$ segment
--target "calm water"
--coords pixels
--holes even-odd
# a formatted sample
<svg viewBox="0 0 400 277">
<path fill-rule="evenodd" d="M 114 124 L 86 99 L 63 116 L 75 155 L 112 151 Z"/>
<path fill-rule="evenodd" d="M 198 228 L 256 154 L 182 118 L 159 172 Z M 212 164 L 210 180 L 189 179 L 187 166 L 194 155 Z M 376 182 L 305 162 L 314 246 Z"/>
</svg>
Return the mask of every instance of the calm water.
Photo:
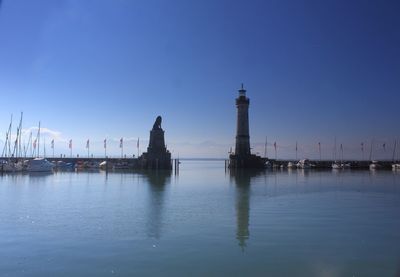
<svg viewBox="0 0 400 277">
<path fill-rule="evenodd" d="M 184 161 L 178 176 L 163 173 L 153 174 L 113 173 L 60 173 L 49 175 L 5 175 L 0 178 L 0 276 L 239 276 L 400 276 L 400 172 L 380 171 L 374 173 L 367 171 L 289 171 L 230 175 L 224 172 L 224 162 Z"/>
</svg>

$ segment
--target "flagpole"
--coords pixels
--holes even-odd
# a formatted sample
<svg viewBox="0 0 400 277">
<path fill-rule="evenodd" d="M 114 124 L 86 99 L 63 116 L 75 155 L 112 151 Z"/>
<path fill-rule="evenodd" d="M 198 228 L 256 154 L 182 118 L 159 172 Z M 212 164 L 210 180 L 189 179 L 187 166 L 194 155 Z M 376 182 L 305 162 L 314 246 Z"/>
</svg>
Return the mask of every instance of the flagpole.
<svg viewBox="0 0 400 277">
<path fill-rule="evenodd" d="M 137 146 L 137 152 L 138 150 L 137 158 L 139 158 L 139 148 L 140 142 L 138 137 Z"/>
<path fill-rule="evenodd" d="M 123 157 L 123 138 L 121 137 L 120 141 L 121 155 L 121 160 Z"/>
<path fill-rule="evenodd" d="M 318 146 L 319 144 L 319 152 L 320 162 L 322 160 L 321 149 L 321 143 L 319 142 Z"/>
<path fill-rule="evenodd" d="M 72 158 L 72 140 L 71 138 L 69 142 L 70 154 L 70 158 Z"/>
<path fill-rule="evenodd" d="M 362 156 L 362 160 L 366 159 L 364 157 L 364 144 L 362 141 L 361 146 Z"/>
<path fill-rule="evenodd" d="M 105 159 L 107 156 L 107 151 L 106 153 L 107 149 L 107 146 L 106 145 L 107 141 L 108 140 L 104 139 L 104 147 Z"/>
</svg>

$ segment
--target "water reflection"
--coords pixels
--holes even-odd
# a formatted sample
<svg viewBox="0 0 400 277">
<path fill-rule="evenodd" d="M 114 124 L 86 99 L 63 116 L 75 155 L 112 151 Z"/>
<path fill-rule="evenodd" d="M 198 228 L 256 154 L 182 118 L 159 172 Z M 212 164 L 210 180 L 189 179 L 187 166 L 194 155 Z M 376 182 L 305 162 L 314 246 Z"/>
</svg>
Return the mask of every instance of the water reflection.
<svg viewBox="0 0 400 277">
<path fill-rule="evenodd" d="M 153 238 L 158 239 L 161 237 L 163 221 L 163 217 L 166 188 L 168 187 L 167 184 L 170 184 L 171 179 L 171 171 L 165 170 L 167 171 L 160 170 L 158 171 L 143 171 L 139 173 L 144 177 L 149 185 L 148 188 L 148 201 L 145 201 L 148 203 L 147 216 L 146 228 L 147 236 Z"/>
<path fill-rule="evenodd" d="M 250 187 L 252 178 L 253 178 L 266 173 L 262 170 L 237 170 L 230 172 L 231 182 L 234 181 L 235 185 L 236 201 L 235 205 L 236 209 L 236 221 L 237 223 L 236 238 L 240 247 L 244 251 L 247 245 L 246 243 L 250 236 L 249 228 L 250 214 L 250 198 L 251 192 Z"/>
</svg>

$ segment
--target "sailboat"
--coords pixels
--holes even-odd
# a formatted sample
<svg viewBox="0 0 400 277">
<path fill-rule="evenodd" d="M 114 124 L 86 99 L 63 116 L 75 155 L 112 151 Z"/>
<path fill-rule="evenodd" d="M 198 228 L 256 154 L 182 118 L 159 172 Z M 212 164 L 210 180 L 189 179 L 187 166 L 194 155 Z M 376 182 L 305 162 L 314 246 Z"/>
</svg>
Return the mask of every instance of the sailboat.
<svg viewBox="0 0 400 277">
<path fill-rule="evenodd" d="M 52 172 L 54 167 L 54 164 L 50 162 L 46 159 L 44 158 L 40 158 L 40 153 L 39 149 L 40 145 L 40 133 L 41 127 L 40 122 L 39 120 L 39 124 L 37 136 L 35 140 L 36 142 L 37 140 L 37 157 L 32 160 L 30 160 L 28 164 L 27 169 L 29 172 Z M 45 147 L 44 150 L 44 156 L 45 154 Z"/>
<path fill-rule="evenodd" d="M 343 167 L 342 163 L 340 163 L 336 160 L 337 148 L 336 142 L 336 138 L 335 136 L 334 145 L 333 155 L 334 157 L 334 161 L 331 166 L 333 170 L 334 169 L 342 169 Z"/>
<path fill-rule="evenodd" d="M 2 171 L 5 172 L 20 172 L 24 170 L 24 165 L 22 160 L 19 160 L 20 156 L 22 157 L 21 145 L 22 123 L 23 114 L 21 111 L 21 115 L 19 124 L 17 128 L 16 138 L 14 142 L 14 146 L 11 154 L 11 139 L 12 119 L 12 115 L 10 124 L 9 129 L 7 132 L 6 137 L 5 147 L 3 150 L 3 154 L 7 151 L 7 147 L 8 145 L 8 153 L 9 159 L 6 161 L 2 162 Z"/>
<path fill-rule="evenodd" d="M 398 160 L 396 164 L 395 157 L 396 151 L 397 141 L 395 140 L 393 153 L 392 162 L 393 160 L 392 169 L 395 170 L 400 170 L 400 162 L 399 164 Z"/>
<path fill-rule="evenodd" d="M 377 162 L 379 161 L 373 160 L 372 161 L 373 145 L 373 140 L 371 141 L 370 156 L 371 164 L 369 165 L 369 169 L 371 170 L 375 170 L 381 168 L 381 165 Z"/>
</svg>

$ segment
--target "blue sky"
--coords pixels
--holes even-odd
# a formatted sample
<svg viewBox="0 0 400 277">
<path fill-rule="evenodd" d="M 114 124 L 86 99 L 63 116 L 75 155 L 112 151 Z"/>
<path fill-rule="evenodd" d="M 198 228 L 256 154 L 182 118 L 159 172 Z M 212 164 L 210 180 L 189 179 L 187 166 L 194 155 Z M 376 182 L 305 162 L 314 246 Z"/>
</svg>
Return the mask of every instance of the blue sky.
<svg viewBox="0 0 400 277">
<path fill-rule="evenodd" d="M 119 137 L 125 137 L 125 154 L 137 154 L 136 141 L 139 136 L 141 152 L 147 147 L 149 131 L 157 114 L 162 116 L 168 146 L 175 156 L 188 157 L 226 157 L 230 147 L 234 145 L 236 112 L 234 102 L 240 83 L 244 83 L 251 101 L 250 112 L 251 141 L 254 152 L 264 153 L 264 140 L 268 136 L 268 154 L 274 157 L 272 143 L 277 140 L 279 157 L 294 157 L 296 140 L 299 145 L 299 157 L 318 157 L 317 143 L 322 142 L 323 156 L 331 158 L 334 138 L 344 145 L 346 157 L 360 158 L 360 141 L 369 144 L 373 138 L 375 157 L 390 157 L 393 141 L 400 138 L 399 120 L 400 56 L 400 31 L 399 3 L 394 1 L 234 1 L 92 0 L 3 0 L 0 9 L 0 93 L 2 106 L 0 110 L 0 139 L 4 140 L 11 113 L 18 122 L 19 112 L 24 111 L 23 127 L 29 130 L 41 121 L 48 144 L 52 138 L 56 138 L 56 153 L 68 154 L 67 141 L 73 139 L 73 152 L 84 156 L 86 140 L 91 139 L 91 150 L 96 156 L 103 153 L 102 142 L 105 137 L 109 140 L 109 155 L 119 155 Z M 387 143 L 386 152 L 382 148 L 382 143 Z"/>
</svg>

